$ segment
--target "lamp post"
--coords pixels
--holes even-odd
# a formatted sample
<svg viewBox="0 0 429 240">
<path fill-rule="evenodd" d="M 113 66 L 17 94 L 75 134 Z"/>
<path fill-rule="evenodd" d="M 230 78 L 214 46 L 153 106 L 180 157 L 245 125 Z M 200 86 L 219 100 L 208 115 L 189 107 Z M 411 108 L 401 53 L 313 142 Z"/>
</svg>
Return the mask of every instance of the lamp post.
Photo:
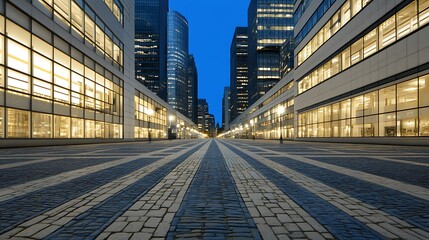
<svg viewBox="0 0 429 240">
<path fill-rule="evenodd" d="M 281 118 L 282 114 L 286 111 L 285 110 L 284 106 L 280 105 L 277 110 L 278 116 L 279 114 L 279 118 L 280 134 L 280 144 L 283 144 L 282 129 L 282 123 Z"/>
<path fill-rule="evenodd" d="M 151 138 L 151 117 L 154 113 L 154 110 L 149 108 L 147 109 L 148 121 L 148 140 L 150 143 L 152 139 Z"/>
</svg>

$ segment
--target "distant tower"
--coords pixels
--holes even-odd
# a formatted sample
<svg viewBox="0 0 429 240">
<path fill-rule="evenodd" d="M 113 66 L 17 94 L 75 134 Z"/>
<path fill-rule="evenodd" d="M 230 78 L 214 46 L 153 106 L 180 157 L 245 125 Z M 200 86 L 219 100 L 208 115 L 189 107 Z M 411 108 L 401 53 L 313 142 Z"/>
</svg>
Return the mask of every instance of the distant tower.
<svg viewBox="0 0 429 240">
<path fill-rule="evenodd" d="M 247 27 L 237 27 L 234 34 L 231 45 L 230 52 L 230 75 L 231 97 L 231 114 L 229 122 L 233 120 L 244 111 L 247 109 L 249 101 L 248 96 L 248 32 Z"/>
<path fill-rule="evenodd" d="M 207 117 L 209 109 L 208 103 L 207 103 L 206 99 L 198 99 L 198 130 L 203 133 L 205 133 L 208 131 L 207 124 Z"/>
<path fill-rule="evenodd" d="M 249 106 L 262 96 L 281 79 L 280 74 L 280 49 L 282 44 L 288 39 L 292 39 L 294 27 L 293 18 L 293 8 L 294 0 L 251 0 L 248 10 L 248 34 L 249 40 L 248 50 L 249 84 Z"/>
<path fill-rule="evenodd" d="M 192 120 L 193 122 L 197 124 L 198 122 L 198 74 L 196 65 L 194 57 L 191 53 L 188 58 L 188 112 L 188 118 Z"/>
<path fill-rule="evenodd" d="M 167 65 L 167 101 L 170 105 L 181 113 L 186 116 L 188 115 L 188 42 L 188 23 L 185 17 L 175 11 L 170 11 L 168 14 L 168 35 Z"/>
<path fill-rule="evenodd" d="M 135 69 L 136 79 L 142 83 L 164 100 L 167 101 L 167 26 L 168 0 L 135 0 Z"/>
</svg>

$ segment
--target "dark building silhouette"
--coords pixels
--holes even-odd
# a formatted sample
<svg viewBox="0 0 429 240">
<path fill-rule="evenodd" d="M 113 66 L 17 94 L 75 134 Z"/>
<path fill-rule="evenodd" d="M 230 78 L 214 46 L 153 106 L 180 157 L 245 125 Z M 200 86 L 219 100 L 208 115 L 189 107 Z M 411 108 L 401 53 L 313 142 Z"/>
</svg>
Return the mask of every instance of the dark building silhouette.
<svg viewBox="0 0 429 240">
<path fill-rule="evenodd" d="M 247 109 L 249 101 L 248 96 L 249 95 L 248 90 L 248 36 L 247 27 L 237 27 L 234 34 L 231 45 L 230 52 L 230 75 L 231 97 L 231 110 L 230 121 L 234 120 L 235 118 Z"/>
<path fill-rule="evenodd" d="M 280 49 L 285 40 L 293 38 L 293 32 L 294 28 L 293 19 L 293 0 L 251 0 L 248 10 L 248 55 L 249 98 L 249 105 L 253 103 L 262 96 L 281 79 L 280 72 Z"/>
<path fill-rule="evenodd" d="M 168 0 L 135 0 L 135 69 L 136 79 L 142 83 L 152 91 L 166 101 L 167 97 L 167 22 Z"/>
</svg>

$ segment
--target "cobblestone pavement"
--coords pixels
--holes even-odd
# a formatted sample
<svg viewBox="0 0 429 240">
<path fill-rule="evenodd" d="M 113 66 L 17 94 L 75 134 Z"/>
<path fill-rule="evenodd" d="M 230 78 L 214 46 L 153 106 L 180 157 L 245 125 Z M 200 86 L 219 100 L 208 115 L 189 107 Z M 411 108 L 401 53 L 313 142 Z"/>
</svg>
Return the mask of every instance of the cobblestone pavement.
<svg viewBox="0 0 429 240">
<path fill-rule="evenodd" d="M 0 149 L 0 239 L 262 239 L 429 239 L 429 148 L 373 145 L 288 142 L 281 145 L 274 141 L 230 140 L 176 140 L 135 143 L 106 144 L 16 149 Z"/>
</svg>

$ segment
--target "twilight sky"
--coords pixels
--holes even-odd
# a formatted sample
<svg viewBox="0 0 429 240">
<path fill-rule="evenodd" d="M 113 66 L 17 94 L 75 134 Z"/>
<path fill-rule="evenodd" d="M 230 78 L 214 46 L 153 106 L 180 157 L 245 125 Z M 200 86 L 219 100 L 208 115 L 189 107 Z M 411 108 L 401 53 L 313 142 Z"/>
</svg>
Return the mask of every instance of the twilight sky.
<svg viewBox="0 0 429 240">
<path fill-rule="evenodd" d="M 198 71 L 199 82 L 198 97 L 207 99 L 209 106 L 209 112 L 215 115 L 216 120 L 221 126 L 222 118 L 222 100 L 224 87 L 230 85 L 230 56 L 230 46 L 235 27 L 240 26 L 247 26 L 247 11 L 250 0 L 169 0 L 170 10 L 176 10 L 187 18 L 189 25 L 189 52 L 194 55 Z"/>
</svg>

